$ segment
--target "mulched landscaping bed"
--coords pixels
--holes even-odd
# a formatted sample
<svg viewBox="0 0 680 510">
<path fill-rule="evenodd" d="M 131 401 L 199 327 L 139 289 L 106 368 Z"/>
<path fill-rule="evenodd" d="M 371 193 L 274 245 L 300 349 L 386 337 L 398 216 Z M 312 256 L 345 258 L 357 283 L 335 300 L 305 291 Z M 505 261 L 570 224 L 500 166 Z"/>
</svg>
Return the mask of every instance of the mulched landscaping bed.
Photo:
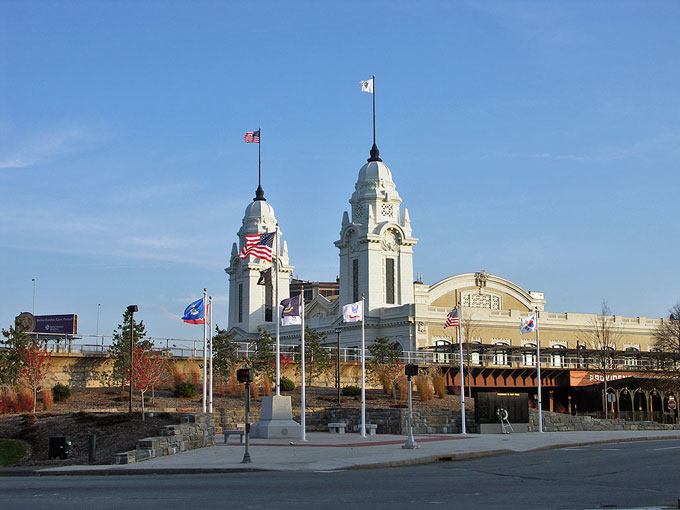
<svg viewBox="0 0 680 510">
<path fill-rule="evenodd" d="M 86 389 L 74 388 L 69 399 L 55 403 L 51 412 L 38 412 L 35 418 L 31 414 L 9 415 L 0 415 L 0 438 L 17 439 L 28 445 L 28 453 L 19 466 L 88 464 L 88 437 L 90 433 L 96 434 L 97 464 L 110 464 L 114 454 L 134 449 L 139 439 L 159 435 L 162 426 L 178 423 L 181 413 L 201 411 L 201 398 L 175 398 L 171 390 L 156 390 L 154 405 L 147 401 L 145 410 L 154 412 L 154 417 L 147 417 L 143 422 L 139 411 L 128 415 L 129 397 L 127 392 L 109 388 L 94 388 Z M 312 411 L 337 406 L 337 390 L 333 388 L 309 387 L 306 393 L 306 409 Z M 72 443 L 72 452 L 69 458 L 64 460 L 48 460 L 48 442 L 50 436 L 70 436 Z M 434 408 L 460 410 L 460 396 L 452 395 L 423 402 L 414 393 L 414 408 Z M 367 390 L 367 407 L 374 408 L 405 407 L 405 402 L 394 402 L 393 398 L 384 394 L 382 390 Z M 214 395 L 213 409 L 243 409 L 245 399 L 241 396 Z M 300 404 L 300 388 L 282 394 L 291 396 L 294 414 L 299 414 Z M 361 406 L 359 397 L 342 397 L 342 407 L 357 408 Z M 251 398 L 251 411 L 256 420 L 259 415 L 260 409 L 260 398 Z M 137 411 L 140 406 L 140 394 L 134 394 L 133 407 Z M 173 412 L 163 412 L 169 408 Z"/>
<path fill-rule="evenodd" d="M 162 413 L 142 422 L 140 413 L 129 414 L 125 413 L 105 414 L 80 412 L 61 414 L 43 412 L 33 416 L 29 414 L 0 416 L 0 437 L 20 440 L 28 446 L 28 455 L 18 464 L 23 466 L 88 464 L 88 437 L 90 433 L 96 434 L 97 464 L 109 464 L 116 453 L 134 449 L 138 439 L 158 435 L 162 426 L 179 423 L 179 414 Z M 72 443 L 72 452 L 68 459 L 48 459 L 48 444 L 50 436 L 70 436 Z"/>
</svg>

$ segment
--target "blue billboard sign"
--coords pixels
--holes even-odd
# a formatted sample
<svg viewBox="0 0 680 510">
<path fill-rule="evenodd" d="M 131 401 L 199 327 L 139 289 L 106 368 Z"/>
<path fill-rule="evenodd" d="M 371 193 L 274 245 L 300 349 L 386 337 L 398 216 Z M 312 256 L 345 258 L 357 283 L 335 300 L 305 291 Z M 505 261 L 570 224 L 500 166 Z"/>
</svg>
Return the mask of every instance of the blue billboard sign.
<svg viewBox="0 0 680 510">
<path fill-rule="evenodd" d="M 73 314 L 69 314 L 65 315 L 39 315 L 35 316 L 35 327 L 33 331 L 35 333 L 66 334 L 77 334 L 77 315 Z"/>
</svg>

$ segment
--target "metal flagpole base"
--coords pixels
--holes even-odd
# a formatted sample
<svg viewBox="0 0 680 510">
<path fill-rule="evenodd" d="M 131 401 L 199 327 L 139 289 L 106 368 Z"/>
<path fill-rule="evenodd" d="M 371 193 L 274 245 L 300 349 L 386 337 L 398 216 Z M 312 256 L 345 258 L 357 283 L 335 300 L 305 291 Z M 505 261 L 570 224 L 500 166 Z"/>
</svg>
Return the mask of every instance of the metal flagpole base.
<svg viewBox="0 0 680 510">
<path fill-rule="evenodd" d="M 419 446 L 415 441 L 412 435 L 410 435 L 404 445 L 402 445 L 402 449 L 417 449 L 420 447 Z"/>
</svg>

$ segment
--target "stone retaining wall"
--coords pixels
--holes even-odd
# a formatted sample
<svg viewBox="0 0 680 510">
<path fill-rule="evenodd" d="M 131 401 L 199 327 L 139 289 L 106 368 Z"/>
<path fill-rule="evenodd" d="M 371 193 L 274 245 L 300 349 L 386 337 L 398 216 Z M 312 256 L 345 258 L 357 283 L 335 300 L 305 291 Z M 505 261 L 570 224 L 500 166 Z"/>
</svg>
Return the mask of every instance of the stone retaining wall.
<svg viewBox="0 0 680 510">
<path fill-rule="evenodd" d="M 460 412 L 444 409 L 421 409 L 413 411 L 413 433 L 418 434 L 444 434 L 461 433 Z M 306 414 L 307 431 L 328 431 L 328 423 L 343 422 L 347 423 L 347 431 L 353 431 L 361 424 L 361 410 L 357 408 L 331 408 Z M 377 434 L 389 434 L 404 435 L 408 434 L 408 408 L 366 408 L 366 422 L 378 425 Z M 473 413 L 467 412 L 466 417 L 466 429 L 470 432 L 477 432 Z"/>
<path fill-rule="evenodd" d="M 546 432 L 571 431 L 590 431 L 613 430 L 680 430 L 680 425 L 664 424 L 651 421 L 628 421 L 621 419 L 599 419 L 588 416 L 574 416 L 566 414 L 554 413 L 543 411 L 542 415 L 543 429 Z M 529 432 L 538 431 L 538 415 L 537 411 L 533 409 L 529 409 Z"/>
<path fill-rule="evenodd" d="M 162 427 L 160 436 L 139 439 L 135 450 L 116 454 L 113 463 L 118 464 L 128 464 L 142 461 L 157 457 L 175 454 L 190 450 L 214 445 L 215 431 L 213 415 L 199 413 L 194 414 L 182 415 L 178 425 L 169 425 Z"/>
</svg>

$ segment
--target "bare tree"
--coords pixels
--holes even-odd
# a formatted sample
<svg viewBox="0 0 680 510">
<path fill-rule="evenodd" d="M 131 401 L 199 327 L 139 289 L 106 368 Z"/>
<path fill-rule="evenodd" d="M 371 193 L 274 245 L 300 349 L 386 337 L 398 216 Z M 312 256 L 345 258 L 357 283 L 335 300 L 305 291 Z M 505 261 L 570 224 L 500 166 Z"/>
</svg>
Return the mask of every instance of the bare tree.
<svg viewBox="0 0 680 510">
<path fill-rule="evenodd" d="M 680 381 L 680 370 L 678 367 L 677 360 L 680 356 L 680 302 L 677 302 L 670 310 L 669 318 L 663 320 L 661 324 L 655 329 L 653 333 L 655 341 L 654 346 L 662 352 L 671 354 L 676 359 L 673 365 L 675 369 L 672 374 L 672 380 L 670 386 L 677 386 Z"/>
<path fill-rule="evenodd" d="M 472 340 L 480 335 L 482 328 L 481 322 L 474 320 L 474 315 L 472 310 L 468 308 L 463 308 L 461 323 L 462 328 L 461 333 L 464 349 L 464 361 L 466 376 L 466 384 L 468 392 L 468 398 L 471 398 L 471 386 L 470 382 L 471 374 L 471 354 Z"/>
<path fill-rule="evenodd" d="M 607 301 L 603 299 L 601 305 L 601 315 L 595 315 L 590 319 L 590 323 L 578 335 L 579 339 L 586 345 L 590 355 L 594 358 L 598 369 L 602 375 L 602 379 L 604 383 L 603 403 L 604 415 L 606 419 L 608 416 L 607 393 L 608 390 L 607 371 L 612 365 L 612 360 L 616 350 L 617 344 L 622 338 L 622 334 L 621 330 L 614 322 L 614 318 L 608 305 Z"/>
</svg>

